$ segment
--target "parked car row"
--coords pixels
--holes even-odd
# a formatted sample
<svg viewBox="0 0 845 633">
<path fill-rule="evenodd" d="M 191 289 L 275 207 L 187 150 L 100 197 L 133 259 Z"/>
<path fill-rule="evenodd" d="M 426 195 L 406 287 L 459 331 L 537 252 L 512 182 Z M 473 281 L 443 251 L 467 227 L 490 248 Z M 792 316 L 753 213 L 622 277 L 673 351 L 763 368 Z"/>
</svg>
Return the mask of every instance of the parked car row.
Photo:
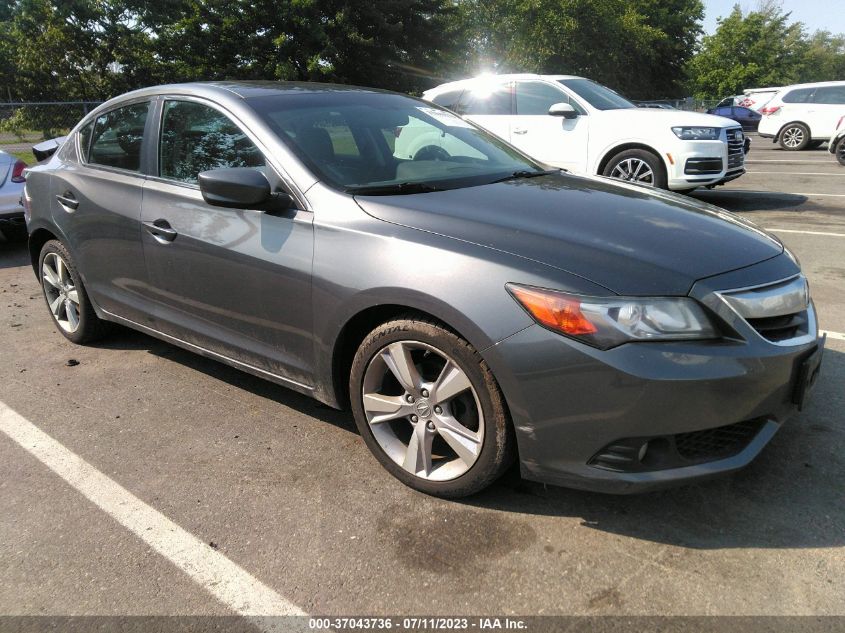
<svg viewBox="0 0 845 633">
<path fill-rule="evenodd" d="M 443 84 L 423 94 L 424 99 L 450 109 L 546 164 L 563 168 L 578 174 L 601 175 L 677 191 L 689 191 L 699 186 L 716 186 L 745 174 L 744 155 L 747 147 L 741 126 L 723 117 L 671 109 L 646 109 L 638 107 L 612 90 L 585 78 L 565 75 L 514 74 L 481 77 Z M 442 139 L 403 134 L 400 138 L 403 155 L 412 158 L 419 152 L 429 155 L 436 151 L 445 158 L 463 149 L 450 146 Z"/>
<path fill-rule="evenodd" d="M 735 471 L 757 456 L 793 411 L 802 405 L 819 372 L 823 347 L 806 277 L 779 240 L 736 215 L 641 184 L 681 187 L 721 181 L 742 172 L 742 130 L 731 121 L 709 115 L 638 109 L 615 93 L 584 78 L 520 76 L 447 85 L 427 94 L 428 101 L 376 90 L 303 83 L 239 82 L 171 85 L 139 90 L 111 100 L 84 117 L 48 161 L 28 170 L 23 199 L 30 233 L 29 250 L 50 317 L 60 334 L 80 345 L 105 335 L 107 322 L 120 323 L 296 390 L 334 407 L 350 407 L 363 440 L 383 467 L 404 483 L 430 494 L 457 498 L 487 487 L 516 459 L 526 479 L 608 492 L 634 492 Z M 542 164 L 502 138 L 550 162 L 636 182 L 577 176 Z"/>
</svg>

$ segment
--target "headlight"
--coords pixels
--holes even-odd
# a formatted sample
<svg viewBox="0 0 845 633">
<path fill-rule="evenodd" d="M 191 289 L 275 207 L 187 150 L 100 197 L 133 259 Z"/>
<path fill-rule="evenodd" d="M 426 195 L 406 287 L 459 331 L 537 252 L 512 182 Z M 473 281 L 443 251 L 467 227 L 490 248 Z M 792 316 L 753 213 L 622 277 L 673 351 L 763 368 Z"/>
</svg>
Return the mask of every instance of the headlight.
<svg viewBox="0 0 845 633">
<path fill-rule="evenodd" d="M 535 320 L 543 326 L 602 349 L 608 349 L 626 342 L 639 341 L 684 340 L 718 338 L 719 334 L 702 308 L 695 300 L 686 297 L 660 298 L 587 297 L 534 287 L 508 284 L 507 289 Z"/>
<path fill-rule="evenodd" d="M 672 127 L 673 133 L 679 138 L 683 140 L 718 140 L 719 136 L 720 128 L 708 127 Z"/>
</svg>

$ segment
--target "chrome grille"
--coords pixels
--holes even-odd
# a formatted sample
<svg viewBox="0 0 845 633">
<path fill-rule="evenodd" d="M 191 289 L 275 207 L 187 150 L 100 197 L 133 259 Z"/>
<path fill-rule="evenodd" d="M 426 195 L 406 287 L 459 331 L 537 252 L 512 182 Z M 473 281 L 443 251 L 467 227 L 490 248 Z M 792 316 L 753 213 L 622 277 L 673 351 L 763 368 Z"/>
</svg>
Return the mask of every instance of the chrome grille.
<svg viewBox="0 0 845 633">
<path fill-rule="evenodd" d="M 749 288 L 719 292 L 719 296 L 761 336 L 772 342 L 789 344 L 795 340 L 814 333 L 814 321 L 810 316 L 809 288 L 806 279 L 803 275 L 797 275 L 791 278 L 770 284 Z"/>
<path fill-rule="evenodd" d="M 728 147 L 728 171 L 739 168 L 744 167 L 744 136 L 741 127 L 739 128 L 731 128 L 726 131 Z"/>
</svg>

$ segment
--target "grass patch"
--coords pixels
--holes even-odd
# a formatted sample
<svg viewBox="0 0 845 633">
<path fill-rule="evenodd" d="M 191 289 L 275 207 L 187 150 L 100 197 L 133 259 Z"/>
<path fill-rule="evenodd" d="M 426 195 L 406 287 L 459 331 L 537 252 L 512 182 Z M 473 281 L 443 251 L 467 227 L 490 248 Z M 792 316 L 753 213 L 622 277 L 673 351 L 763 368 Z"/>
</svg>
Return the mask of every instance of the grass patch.
<svg viewBox="0 0 845 633">
<path fill-rule="evenodd" d="M 36 160 L 33 154 L 30 150 L 20 150 L 18 151 L 8 151 L 6 152 L 17 158 L 24 161 L 28 165 L 35 165 L 37 161 Z"/>
</svg>

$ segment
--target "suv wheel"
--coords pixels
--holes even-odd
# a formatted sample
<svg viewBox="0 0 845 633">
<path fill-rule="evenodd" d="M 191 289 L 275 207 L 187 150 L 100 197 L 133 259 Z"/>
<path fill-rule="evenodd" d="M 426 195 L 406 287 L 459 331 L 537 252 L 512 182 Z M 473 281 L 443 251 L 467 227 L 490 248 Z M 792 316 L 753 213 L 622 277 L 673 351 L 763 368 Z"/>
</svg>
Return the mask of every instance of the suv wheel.
<svg viewBox="0 0 845 633">
<path fill-rule="evenodd" d="M 488 366 L 468 342 L 435 322 L 410 317 L 389 322 L 378 327 L 363 341 L 354 358 L 350 379 L 350 398 L 357 427 L 370 450 L 387 470 L 406 485 L 428 494 L 454 498 L 472 494 L 486 487 L 501 475 L 512 461 L 515 441 L 503 397 Z"/>
<path fill-rule="evenodd" d="M 809 130 L 804 124 L 798 123 L 793 123 L 786 126 L 781 132 L 779 138 L 779 143 L 782 149 L 789 151 L 797 151 L 806 149 L 811 141 Z"/>
<path fill-rule="evenodd" d="M 44 296 L 54 322 L 65 337 L 75 343 L 80 344 L 89 342 L 101 337 L 105 333 L 106 325 L 96 314 L 87 295 L 71 255 L 63 244 L 57 240 L 49 240 L 42 248 L 39 260 L 39 275 Z"/>
<path fill-rule="evenodd" d="M 845 166 L 845 136 L 838 141 L 838 142 L 835 148 L 835 155 L 838 161 L 841 165 Z"/>
<path fill-rule="evenodd" d="M 612 157 L 603 170 L 603 175 L 618 179 L 656 187 L 666 189 L 668 184 L 666 171 L 660 158 L 651 152 L 644 150 L 635 149 L 621 152 Z"/>
</svg>

